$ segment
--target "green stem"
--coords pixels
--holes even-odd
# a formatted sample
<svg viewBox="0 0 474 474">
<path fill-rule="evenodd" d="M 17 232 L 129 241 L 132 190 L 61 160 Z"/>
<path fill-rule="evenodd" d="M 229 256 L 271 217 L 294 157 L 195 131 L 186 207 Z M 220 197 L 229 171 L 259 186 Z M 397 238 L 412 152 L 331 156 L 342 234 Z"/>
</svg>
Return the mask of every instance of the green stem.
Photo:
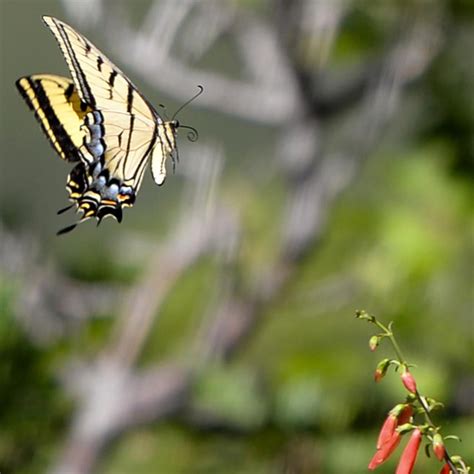
<svg viewBox="0 0 474 474">
<path fill-rule="evenodd" d="M 424 397 L 419 394 L 418 389 L 415 393 L 416 398 L 423 409 L 425 419 L 430 427 L 436 432 L 436 426 L 431 418 L 429 406 L 428 406 Z M 459 474 L 459 472 L 454 464 L 451 459 L 445 446 L 445 454 L 444 459 L 449 466 L 453 474 Z"/>
<path fill-rule="evenodd" d="M 398 360 L 401 364 L 406 364 L 406 362 L 401 350 L 397 342 L 391 329 L 390 330 L 390 325 L 387 327 L 375 318 L 374 318 L 373 322 L 384 332 L 384 336 L 388 337 L 390 340 L 397 356 Z"/>
<path fill-rule="evenodd" d="M 390 333 L 388 336 L 396 353 L 398 359 L 401 364 L 406 364 L 406 361 L 396 340 L 392 332 L 390 332 Z"/>
</svg>

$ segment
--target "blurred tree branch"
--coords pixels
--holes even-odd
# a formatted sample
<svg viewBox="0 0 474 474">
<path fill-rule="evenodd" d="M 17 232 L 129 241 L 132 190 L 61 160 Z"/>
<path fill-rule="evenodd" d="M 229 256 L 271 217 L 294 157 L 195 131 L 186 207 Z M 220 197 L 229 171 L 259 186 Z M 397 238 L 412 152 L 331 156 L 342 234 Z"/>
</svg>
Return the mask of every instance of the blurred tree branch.
<svg viewBox="0 0 474 474">
<path fill-rule="evenodd" d="M 106 314 L 120 291 L 120 284 L 79 283 L 61 273 L 50 263 L 43 260 L 40 256 L 39 245 L 28 235 L 14 235 L 0 225 L 0 268 L 11 284 L 18 284 L 22 289 L 15 303 L 15 312 L 18 316 L 18 321 L 30 339 L 37 345 L 45 346 L 76 329 L 94 314 Z"/>
</svg>

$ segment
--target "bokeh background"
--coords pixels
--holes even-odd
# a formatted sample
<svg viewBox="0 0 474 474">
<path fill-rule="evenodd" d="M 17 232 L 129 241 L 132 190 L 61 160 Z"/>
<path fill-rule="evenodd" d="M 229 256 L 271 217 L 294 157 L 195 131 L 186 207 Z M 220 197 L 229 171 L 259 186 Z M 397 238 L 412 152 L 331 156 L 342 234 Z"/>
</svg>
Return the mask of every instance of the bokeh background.
<svg viewBox="0 0 474 474">
<path fill-rule="evenodd" d="M 474 9 L 471 1 L 246 0 L 52 1 L 0 0 L 1 37 L 0 174 L 0 469 L 1 473 L 365 473 L 384 414 L 404 395 L 395 375 L 376 386 L 371 379 L 376 362 L 392 353 L 384 346 L 374 356 L 366 346 L 372 328 L 354 318 L 355 309 L 365 308 L 387 322 L 391 319 L 422 391 L 446 403 L 437 416 L 445 432 L 462 436 L 463 444 L 450 443 L 450 451 L 474 459 L 474 396 L 472 194 L 474 131 Z M 66 205 L 65 179 L 70 167 L 57 158 L 13 85 L 18 76 L 42 72 L 69 75 L 55 40 L 41 22 L 41 14 L 52 14 L 76 27 L 125 71 L 154 105 L 166 104 L 169 116 L 203 84 L 205 93 L 179 114 L 180 121 L 198 128 L 200 141 L 189 144 L 184 130 L 179 133 L 180 162 L 161 189 L 147 175 L 134 208 L 126 211 L 122 225 L 108 219 L 98 228 L 90 221 L 64 237 L 55 237 L 56 230 L 74 221 L 72 214 L 57 216 L 55 211 Z M 420 456 L 415 473 L 439 472 L 437 461 Z M 393 473 L 395 462 L 387 462 L 378 472 Z"/>
</svg>

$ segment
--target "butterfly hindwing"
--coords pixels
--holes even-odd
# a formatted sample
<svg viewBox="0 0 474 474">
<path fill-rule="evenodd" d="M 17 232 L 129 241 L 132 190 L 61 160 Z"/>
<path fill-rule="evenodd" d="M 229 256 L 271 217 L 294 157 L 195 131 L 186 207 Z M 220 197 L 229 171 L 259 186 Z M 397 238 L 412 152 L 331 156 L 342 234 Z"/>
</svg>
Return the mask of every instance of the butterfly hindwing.
<svg viewBox="0 0 474 474">
<path fill-rule="evenodd" d="M 89 109 L 85 103 L 81 102 L 73 83 L 70 79 L 58 76 L 46 74 L 39 74 L 20 78 L 15 84 L 28 105 L 33 111 L 43 130 L 53 147 L 62 159 L 69 161 L 78 161 L 82 158 L 78 147 L 82 146 L 85 134 L 80 127 Z"/>
</svg>

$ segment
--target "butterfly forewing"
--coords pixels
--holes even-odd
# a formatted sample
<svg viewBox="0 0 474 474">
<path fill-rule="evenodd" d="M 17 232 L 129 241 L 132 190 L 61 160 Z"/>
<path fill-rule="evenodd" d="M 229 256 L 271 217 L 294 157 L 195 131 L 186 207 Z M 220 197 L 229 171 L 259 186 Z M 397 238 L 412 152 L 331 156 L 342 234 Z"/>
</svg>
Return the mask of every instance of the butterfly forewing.
<svg viewBox="0 0 474 474">
<path fill-rule="evenodd" d="M 98 48 L 68 25 L 55 18 L 44 15 L 43 19 L 45 23 L 53 33 L 64 55 L 75 84 L 82 100 L 98 110 L 116 110 L 141 115 L 144 120 L 148 120 L 150 127 L 154 127 L 157 118 L 161 121 L 158 115 L 119 68 L 112 63 Z"/>
</svg>

